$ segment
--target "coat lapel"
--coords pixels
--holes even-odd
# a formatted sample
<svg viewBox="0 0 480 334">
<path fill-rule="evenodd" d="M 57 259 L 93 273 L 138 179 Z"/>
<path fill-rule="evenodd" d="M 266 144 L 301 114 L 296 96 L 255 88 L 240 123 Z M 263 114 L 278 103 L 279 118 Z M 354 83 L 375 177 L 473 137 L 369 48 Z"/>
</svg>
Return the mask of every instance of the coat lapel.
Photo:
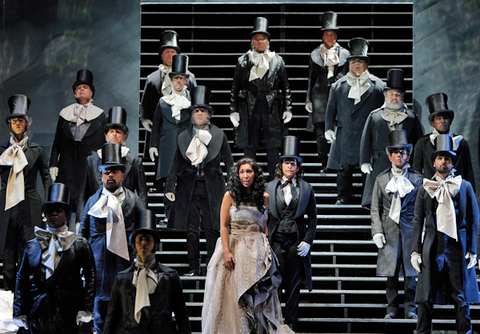
<svg viewBox="0 0 480 334">
<path fill-rule="evenodd" d="M 275 180 L 268 183 L 267 186 L 267 192 L 270 196 L 269 210 L 273 217 L 277 218 L 278 220 L 279 215 L 278 215 L 276 199 L 276 191 L 279 181 L 280 180 L 276 179 Z"/>
</svg>

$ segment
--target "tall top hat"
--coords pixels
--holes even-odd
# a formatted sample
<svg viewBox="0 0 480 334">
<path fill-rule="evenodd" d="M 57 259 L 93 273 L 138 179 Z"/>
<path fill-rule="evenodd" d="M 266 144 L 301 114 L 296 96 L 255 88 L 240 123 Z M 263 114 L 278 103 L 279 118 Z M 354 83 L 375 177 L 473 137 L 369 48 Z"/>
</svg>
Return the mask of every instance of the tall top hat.
<svg viewBox="0 0 480 334">
<path fill-rule="evenodd" d="M 28 115 L 28 111 L 31 103 L 30 99 L 26 96 L 21 94 L 15 94 L 8 99 L 8 103 L 10 111 L 10 114 L 4 117 L 8 125 L 10 118 L 17 117 L 24 117 L 30 123 L 30 115 Z"/>
<path fill-rule="evenodd" d="M 445 153 L 447 153 L 451 155 L 453 160 L 455 160 L 457 155 L 453 149 L 453 141 L 451 137 L 447 134 L 439 134 L 435 139 L 435 151 L 432 153 L 431 158 L 432 162 L 434 161 L 438 154 Z"/>
<path fill-rule="evenodd" d="M 387 84 L 385 88 L 385 90 L 398 90 L 404 92 L 405 92 L 404 81 L 404 71 L 401 69 L 389 69 L 387 73 Z"/>
<path fill-rule="evenodd" d="M 351 53 L 348 57 L 347 59 L 357 58 L 366 60 L 368 64 L 370 60 L 367 54 L 368 53 L 368 49 L 369 43 L 366 39 L 359 37 L 350 40 L 348 44 Z"/>
<path fill-rule="evenodd" d="M 93 76 L 92 72 L 87 69 L 82 69 L 77 72 L 77 78 L 72 87 L 74 92 L 75 92 L 77 86 L 81 84 L 86 84 L 89 86 L 92 91 L 92 98 L 95 93 L 95 88 L 93 84 Z"/>
<path fill-rule="evenodd" d="M 389 146 L 386 147 L 386 151 L 387 155 L 391 155 L 392 151 L 395 149 L 406 149 L 409 153 L 411 152 L 413 148 L 412 144 L 408 144 L 407 134 L 405 130 L 393 130 L 389 132 L 388 136 L 389 142 Z"/>
<path fill-rule="evenodd" d="M 449 97 L 444 93 L 436 93 L 431 95 L 426 98 L 425 102 L 429 110 L 430 114 L 428 117 L 429 121 L 432 122 L 437 114 L 446 114 L 453 120 L 454 116 L 454 112 L 448 108 L 447 102 Z"/>
<path fill-rule="evenodd" d="M 257 17 L 254 22 L 254 26 L 253 24 L 254 29 L 250 34 L 250 38 L 254 38 L 252 37 L 257 34 L 262 34 L 266 36 L 269 41 L 270 39 L 270 34 L 268 31 L 268 21 L 266 18 L 262 17 Z"/>
<path fill-rule="evenodd" d="M 209 88 L 205 86 L 197 86 L 192 89 L 190 93 L 191 99 L 191 105 L 189 108 L 189 112 L 191 113 L 197 108 L 206 108 L 211 116 L 213 113 L 213 108 L 209 104 L 211 96 L 211 92 Z"/>
<path fill-rule="evenodd" d="M 339 29 L 337 25 L 337 16 L 336 12 L 328 11 L 320 15 L 320 21 L 322 25 L 321 33 L 322 32 L 329 30 L 335 31 L 338 35 Z"/>
<path fill-rule="evenodd" d="M 282 153 L 280 157 L 279 158 L 279 162 L 287 158 L 291 158 L 296 159 L 299 164 L 302 164 L 303 160 L 299 155 L 299 151 L 300 141 L 298 137 L 294 136 L 286 136 L 283 138 L 282 149 Z"/>
<path fill-rule="evenodd" d="M 175 49 L 178 54 L 181 53 L 181 49 L 178 45 L 178 41 L 179 39 L 178 35 L 175 31 L 171 30 L 164 30 L 160 35 L 159 40 L 160 40 L 159 55 L 161 56 L 165 48 L 171 48 Z"/>
<path fill-rule="evenodd" d="M 69 216 L 71 211 L 69 203 L 70 201 L 70 195 L 68 187 L 62 183 L 53 183 L 50 187 L 48 191 L 48 197 L 46 201 L 42 206 L 42 211 L 46 214 L 50 206 L 53 205 L 60 206 Z"/>
<path fill-rule="evenodd" d="M 186 77 L 187 79 L 189 76 L 188 72 L 187 74 L 188 68 L 188 56 L 179 54 L 173 56 L 172 63 L 172 69 L 170 73 L 169 74 L 170 78 L 172 78 L 176 75 L 182 75 Z"/>
<path fill-rule="evenodd" d="M 142 233 L 147 233 L 152 235 L 154 239 L 155 244 L 159 245 L 160 239 L 160 235 L 156 228 L 157 219 L 154 213 L 150 210 L 140 210 L 137 214 L 137 220 L 139 228 L 137 229 L 130 235 L 129 240 L 133 248 L 135 248 L 135 240 L 136 236 Z"/>
<path fill-rule="evenodd" d="M 121 145 L 114 143 L 104 143 L 101 148 L 102 156 L 102 164 L 97 168 L 101 172 L 106 169 L 118 169 L 125 173 L 125 167 L 122 162 L 121 151 Z"/>
<path fill-rule="evenodd" d="M 128 135 L 128 128 L 126 125 L 127 113 L 125 109 L 119 106 L 115 106 L 111 108 L 110 109 L 108 115 L 107 125 L 105 126 L 104 131 L 106 133 L 112 128 L 121 128 L 126 135 Z"/>
</svg>

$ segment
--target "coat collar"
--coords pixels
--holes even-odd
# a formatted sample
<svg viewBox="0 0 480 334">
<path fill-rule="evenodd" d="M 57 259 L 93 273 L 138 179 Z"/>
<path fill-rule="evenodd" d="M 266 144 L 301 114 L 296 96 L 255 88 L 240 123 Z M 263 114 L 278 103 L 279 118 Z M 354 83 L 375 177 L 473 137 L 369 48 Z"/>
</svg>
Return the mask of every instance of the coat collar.
<svg viewBox="0 0 480 334">
<path fill-rule="evenodd" d="M 202 164 L 203 167 L 205 165 L 216 157 L 217 157 L 220 152 L 221 148 L 223 144 L 223 132 L 216 126 L 210 123 L 210 132 L 212 136 L 212 139 L 207 147 L 208 153 Z M 188 157 L 186 156 L 186 152 L 191 141 L 193 136 L 193 126 L 190 126 L 189 128 L 181 133 L 178 138 L 178 146 L 180 151 L 182 155 L 185 160 L 190 161 Z"/>
<path fill-rule="evenodd" d="M 297 178 L 297 183 L 299 187 L 299 201 L 295 215 L 295 219 L 304 213 L 310 197 L 310 192 L 308 191 L 309 187 L 307 182 L 300 178 Z M 267 184 L 267 192 L 270 196 L 269 208 L 270 212 L 275 218 L 279 219 L 279 214 L 277 209 L 276 196 L 276 190 L 280 180 L 276 179 Z"/>
</svg>

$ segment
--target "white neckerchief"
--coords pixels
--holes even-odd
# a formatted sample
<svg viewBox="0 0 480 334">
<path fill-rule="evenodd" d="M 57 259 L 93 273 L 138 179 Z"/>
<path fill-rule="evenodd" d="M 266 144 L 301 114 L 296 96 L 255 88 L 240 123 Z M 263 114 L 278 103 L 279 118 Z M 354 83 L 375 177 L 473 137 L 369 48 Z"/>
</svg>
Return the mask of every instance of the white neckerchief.
<svg viewBox="0 0 480 334">
<path fill-rule="evenodd" d="M 381 115 L 382 118 L 389 123 L 389 129 L 391 130 L 395 130 L 395 124 L 399 124 L 405 120 L 408 116 L 406 112 L 405 111 L 405 106 L 402 102 L 402 105 L 400 109 L 396 110 L 390 109 L 386 107 L 385 103 L 384 103 L 381 108 L 383 108 Z"/>
<path fill-rule="evenodd" d="M 88 214 L 97 218 L 106 218 L 107 221 L 106 228 L 107 249 L 117 255 L 129 261 L 130 259 L 128 250 L 126 233 L 124 219 L 121 204 L 125 198 L 125 193 L 123 188 L 121 185 L 113 194 L 104 187 L 98 200 L 91 208 L 88 212 Z"/>
<path fill-rule="evenodd" d="M 210 130 L 204 129 L 199 129 L 194 126 L 194 134 L 186 152 L 187 157 L 191 160 L 192 165 L 197 166 L 202 163 L 208 154 L 207 146 L 211 140 L 212 136 L 209 131 Z"/>
<path fill-rule="evenodd" d="M 137 323 L 139 323 L 141 318 L 141 310 L 145 307 L 150 307 L 149 293 L 150 294 L 154 293 L 157 285 L 158 280 L 157 273 L 151 269 L 155 266 L 156 262 L 154 254 L 149 261 L 143 264 L 138 256 L 135 260 L 135 270 L 133 276 L 132 283 L 136 288 L 136 294 L 134 310 L 134 317 Z"/>
<path fill-rule="evenodd" d="M 186 91 L 187 87 L 185 85 L 183 89 L 180 93 L 174 90 L 169 95 L 165 95 L 160 99 L 162 99 L 168 104 L 171 106 L 172 113 L 172 117 L 173 117 L 178 120 L 180 120 L 181 116 L 181 110 L 190 107 L 191 103 L 186 96 Z"/>
<path fill-rule="evenodd" d="M 361 97 L 370 87 L 370 83 L 366 80 L 370 78 L 369 70 L 365 70 L 359 77 L 354 76 L 351 72 L 347 72 L 347 82 L 351 87 L 349 91 L 348 98 L 353 99 L 355 105 L 361 101 Z"/>
<path fill-rule="evenodd" d="M 169 74 L 171 72 L 172 68 L 172 66 L 167 66 L 164 64 L 160 64 L 159 66 L 159 70 L 163 72 L 164 76 L 161 89 L 163 95 L 169 95 L 172 90 L 172 83 Z"/>
<path fill-rule="evenodd" d="M 6 195 L 5 211 L 13 207 L 25 199 L 25 190 L 23 169 L 28 165 L 28 161 L 24 152 L 23 149 L 27 143 L 28 137 L 25 132 L 23 139 L 19 142 L 16 142 L 15 137 L 11 134 L 10 141 L 10 146 L 4 151 L 0 157 L 0 165 L 7 166 L 11 166 L 7 182 Z"/>
<path fill-rule="evenodd" d="M 103 113 L 103 110 L 93 105 L 93 98 L 86 105 L 78 104 L 80 103 L 75 103 L 65 108 L 60 111 L 60 116 L 69 122 L 76 123 L 76 127 L 86 122 L 88 122 L 96 118 Z"/>
<path fill-rule="evenodd" d="M 269 69 L 269 63 L 274 57 L 276 53 L 266 50 L 262 53 L 260 53 L 254 50 L 249 50 L 247 53 L 250 61 L 254 64 L 253 65 L 250 71 L 249 81 L 252 81 L 256 79 L 262 79 Z"/>
<path fill-rule="evenodd" d="M 287 205 L 288 206 L 293 198 L 290 186 L 286 186 L 282 188 L 282 190 L 284 194 L 285 202 Z M 295 187 L 297 183 L 296 177 L 295 177 L 291 180 L 292 182 L 292 187 Z M 281 184 L 283 185 L 288 179 L 284 176 L 283 175 Z"/>
<path fill-rule="evenodd" d="M 57 253 L 69 250 L 76 238 L 76 233 L 69 231 L 66 224 L 56 229 L 49 226 L 48 225 L 46 230 L 35 226 L 35 234 L 37 241 L 38 241 L 42 251 L 42 263 L 46 268 L 46 279 L 52 276 L 61 258 L 61 256 Z"/>
<path fill-rule="evenodd" d="M 463 136 L 459 135 L 455 136 L 454 137 L 452 132 L 451 129 L 448 133 L 448 135 L 452 138 L 453 144 L 453 149 L 455 152 L 458 148 L 462 139 L 463 139 Z M 434 128 L 432 132 L 429 137 L 431 142 L 434 147 L 435 145 L 435 139 L 439 134 L 439 132 Z"/>
<path fill-rule="evenodd" d="M 129 148 L 124 145 L 122 145 L 121 148 L 121 156 L 122 158 L 126 156 L 129 151 Z M 98 148 L 97 153 L 100 159 L 102 159 L 102 151 L 103 150 L 99 149 Z"/>
<path fill-rule="evenodd" d="M 436 197 L 438 204 L 436 212 L 437 230 L 447 235 L 456 240 L 458 240 L 456 220 L 455 209 L 453 201 L 453 197 L 458 193 L 462 181 L 462 177 L 451 174 L 444 180 L 440 178 L 436 173 L 434 176 L 434 180 L 424 178 L 423 183 L 424 188 L 432 199 Z"/>
<path fill-rule="evenodd" d="M 407 194 L 414 190 L 414 187 L 410 181 L 405 175 L 407 170 L 410 166 L 408 163 L 401 169 L 397 168 L 393 162 L 391 170 L 393 175 L 387 184 L 385 189 L 387 193 L 392 193 L 393 195 L 390 207 L 389 216 L 392 220 L 399 224 L 400 220 L 401 204 L 401 199 Z"/>
<path fill-rule="evenodd" d="M 340 44 L 336 43 L 329 49 L 327 48 L 323 42 L 320 46 L 320 54 L 322 58 L 324 61 L 324 66 L 327 67 L 328 71 L 327 78 L 328 79 L 334 76 L 334 73 L 335 65 L 339 64 L 339 59 L 337 53 L 338 47 L 339 49 L 339 45 Z"/>
</svg>

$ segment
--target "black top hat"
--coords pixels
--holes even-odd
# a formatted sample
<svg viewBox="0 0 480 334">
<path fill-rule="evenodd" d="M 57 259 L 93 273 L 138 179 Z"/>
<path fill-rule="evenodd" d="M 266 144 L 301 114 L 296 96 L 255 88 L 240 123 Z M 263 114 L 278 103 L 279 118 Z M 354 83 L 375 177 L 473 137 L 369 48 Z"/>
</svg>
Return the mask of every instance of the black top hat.
<svg viewBox="0 0 480 334">
<path fill-rule="evenodd" d="M 114 143 L 104 143 L 101 148 L 102 156 L 102 165 L 99 166 L 98 169 L 101 172 L 106 169 L 120 169 L 124 174 L 125 170 L 125 167 L 122 162 L 121 151 L 121 145 Z"/>
<path fill-rule="evenodd" d="M 181 53 L 181 49 L 178 45 L 179 36 L 178 35 L 175 31 L 171 30 L 164 30 L 160 35 L 159 40 L 160 40 L 159 55 L 161 56 L 165 48 L 172 48 L 176 50 L 177 54 Z"/>
<path fill-rule="evenodd" d="M 43 204 L 42 209 L 45 214 L 47 213 L 48 209 L 51 205 L 55 205 L 60 207 L 66 211 L 67 215 L 70 215 L 71 209 L 69 204 L 70 200 L 70 196 L 68 187 L 62 183 L 53 183 L 50 187 L 48 193 L 48 197 L 45 203 Z"/>
<path fill-rule="evenodd" d="M 186 77 L 187 79 L 189 76 L 188 72 L 187 74 L 188 68 L 188 56 L 184 55 L 180 55 L 178 54 L 173 56 L 172 63 L 172 70 L 169 74 L 170 78 L 172 78 L 176 75 L 182 75 Z"/>
<path fill-rule="evenodd" d="M 138 234 L 144 233 L 148 233 L 152 235 L 157 246 L 160 242 L 160 233 L 156 230 L 156 226 L 157 220 L 155 214 L 150 210 L 144 210 L 140 210 L 137 214 L 137 220 L 139 228 L 137 229 L 130 235 L 129 240 L 133 248 L 135 248 L 135 239 Z"/>
<path fill-rule="evenodd" d="M 93 84 L 93 76 L 92 72 L 87 69 L 82 69 L 77 72 L 77 78 L 72 87 L 74 92 L 75 92 L 77 86 L 81 84 L 86 84 L 89 86 L 92 91 L 92 98 L 95 93 L 95 88 Z"/>
<path fill-rule="evenodd" d="M 367 54 L 368 53 L 368 49 L 369 43 L 366 39 L 359 37 L 350 40 L 348 44 L 351 53 L 348 57 L 347 59 L 357 58 L 366 60 L 368 64 L 370 60 Z"/>
<path fill-rule="evenodd" d="M 192 89 L 190 93 L 191 101 L 191 105 L 189 108 L 189 112 L 191 113 L 197 108 L 206 108 L 211 116 L 213 113 L 213 107 L 210 106 L 209 103 L 211 96 L 211 92 L 209 88 L 205 86 L 197 86 Z"/>
<path fill-rule="evenodd" d="M 404 92 L 405 92 L 404 81 L 404 71 L 401 69 L 389 69 L 387 73 L 387 84 L 385 88 L 385 90 L 398 90 Z"/>
<path fill-rule="evenodd" d="M 262 17 L 257 17 L 254 22 L 254 26 L 253 24 L 254 29 L 255 30 L 250 33 L 250 38 L 254 38 L 252 37 L 257 34 L 262 34 L 266 36 L 269 41 L 270 39 L 270 34 L 268 31 L 268 21 L 266 18 Z"/>
<path fill-rule="evenodd" d="M 393 130 L 388 133 L 389 144 L 386 148 L 387 155 L 391 155 L 392 150 L 397 149 L 406 149 L 409 153 L 413 150 L 413 145 L 408 143 L 407 134 L 405 130 Z"/>
<path fill-rule="evenodd" d="M 299 155 L 299 151 L 300 141 L 298 137 L 294 136 L 286 136 L 283 138 L 282 149 L 282 153 L 280 157 L 279 158 L 279 162 L 287 158 L 291 158 L 296 159 L 299 164 L 301 165 L 303 161 L 303 160 Z"/>
<path fill-rule="evenodd" d="M 320 21 L 322 25 L 321 33 L 325 32 L 323 31 L 331 30 L 337 33 L 338 36 L 339 29 L 337 25 L 337 16 L 336 12 L 328 11 L 321 15 L 320 16 Z"/>
<path fill-rule="evenodd" d="M 453 141 L 451 137 L 447 134 L 439 134 L 435 139 L 435 151 L 432 153 L 431 158 L 432 162 L 436 160 L 437 155 L 444 153 L 447 153 L 451 155 L 452 159 L 452 160 L 456 160 L 456 156 L 457 156 L 454 150 L 453 149 Z"/>
<path fill-rule="evenodd" d="M 436 93 L 431 95 L 426 98 L 425 102 L 429 110 L 430 114 L 428 117 L 429 121 L 432 122 L 437 114 L 446 114 L 453 120 L 454 116 L 454 112 L 448 108 L 447 102 L 449 97 L 444 93 Z"/>
<path fill-rule="evenodd" d="M 29 123 L 30 117 L 28 114 L 29 107 L 31 103 L 30 99 L 26 96 L 21 94 L 15 94 L 8 99 L 8 103 L 10 111 L 10 114 L 5 117 L 7 124 L 9 123 L 10 118 L 17 117 L 24 117 Z"/>
<path fill-rule="evenodd" d="M 128 128 L 126 125 L 127 113 L 125 109 L 119 106 L 115 106 L 109 109 L 107 124 L 104 129 L 105 134 L 112 128 L 121 128 L 126 135 L 128 135 Z"/>
</svg>

